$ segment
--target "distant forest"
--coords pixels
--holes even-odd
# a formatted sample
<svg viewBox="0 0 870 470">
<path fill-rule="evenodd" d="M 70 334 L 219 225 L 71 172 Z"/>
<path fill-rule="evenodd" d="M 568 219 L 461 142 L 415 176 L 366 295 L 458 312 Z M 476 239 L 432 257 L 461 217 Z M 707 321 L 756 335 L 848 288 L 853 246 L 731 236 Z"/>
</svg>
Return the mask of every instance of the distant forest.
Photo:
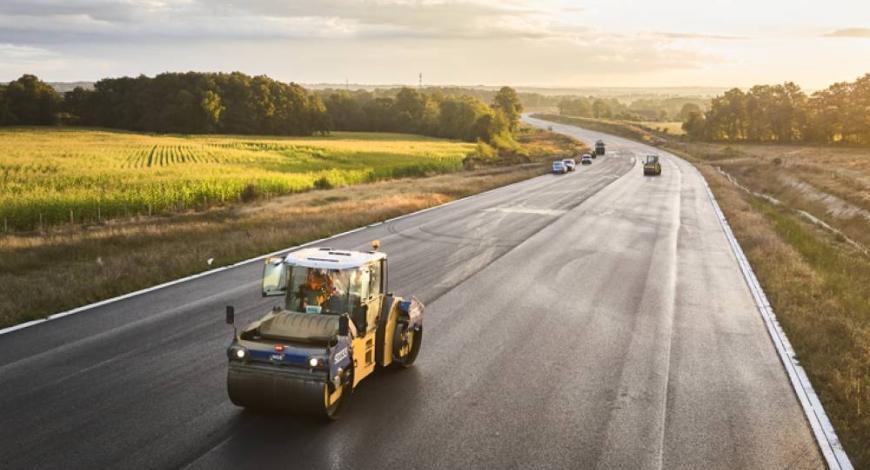
<svg viewBox="0 0 870 470">
<path fill-rule="evenodd" d="M 469 141 L 481 140 L 490 143 L 510 141 L 510 133 L 516 127 L 522 108 L 516 92 L 508 86 L 490 94 L 490 104 L 472 95 L 443 93 L 439 90 L 428 90 L 424 93 L 410 88 L 402 88 L 390 94 L 331 90 L 312 92 L 296 84 L 280 82 L 265 76 L 252 77 L 241 73 L 188 73 L 162 73 L 152 78 L 144 76 L 102 79 L 91 88 L 77 87 L 62 94 L 33 75 L 26 75 L 6 85 L 0 85 L 0 125 L 69 125 L 90 126 L 160 133 L 306 135 L 339 131 L 368 131 L 413 133 Z"/>
<path fill-rule="evenodd" d="M 690 139 L 698 140 L 737 142 L 781 142 L 844 143 L 870 146 L 870 73 L 852 82 L 841 82 L 808 96 L 795 84 L 790 82 L 780 85 L 758 85 L 745 92 L 735 88 L 713 99 L 709 111 L 694 110 L 685 117 L 683 127 Z"/>
<path fill-rule="evenodd" d="M 680 121 L 687 117 L 687 113 L 691 111 L 700 111 L 709 104 L 709 100 L 699 97 L 681 97 L 647 98 L 637 99 L 627 103 L 616 98 L 588 97 L 563 97 L 557 104 L 559 114 L 591 118 L 616 119 L 634 121 Z"/>
<path fill-rule="evenodd" d="M 252 77 L 241 73 L 185 73 L 101 79 L 90 88 L 80 87 L 61 93 L 31 74 L 0 86 L 0 125 L 79 125 L 164 133 L 198 133 L 308 135 L 332 131 L 368 131 L 412 133 L 469 141 L 508 142 L 523 108 L 557 107 L 562 115 L 642 121 L 681 121 L 689 139 L 737 142 L 807 142 L 870 145 L 870 73 L 852 82 L 841 82 L 807 96 L 795 83 L 755 86 L 745 92 L 735 87 L 710 101 L 702 97 L 647 97 L 628 102 L 615 98 L 564 96 L 547 96 L 535 93 L 518 93 L 507 86 L 498 91 L 456 87 L 396 88 L 352 91 L 336 89 L 308 90 L 297 84 L 280 82 L 265 76 Z"/>
</svg>

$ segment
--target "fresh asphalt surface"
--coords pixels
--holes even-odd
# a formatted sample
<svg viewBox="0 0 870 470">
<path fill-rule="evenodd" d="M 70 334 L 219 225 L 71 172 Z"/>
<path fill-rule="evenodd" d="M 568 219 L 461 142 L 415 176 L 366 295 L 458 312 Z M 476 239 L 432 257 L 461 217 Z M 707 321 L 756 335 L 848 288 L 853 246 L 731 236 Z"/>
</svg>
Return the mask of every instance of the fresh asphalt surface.
<svg viewBox="0 0 870 470">
<path fill-rule="evenodd" d="M 336 248 L 364 249 L 376 238 L 390 257 L 390 289 L 401 295 L 416 295 L 427 304 L 423 349 L 413 369 L 379 371 L 360 385 L 340 421 L 330 424 L 304 417 L 256 415 L 232 406 L 225 395 L 226 349 L 232 330 L 222 322 L 224 305 L 234 304 L 239 324 L 253 320 L 279 301 L 259 297 L 259 261 L 0 336 L 0 468 L 375 468 L 817 468 L 823 466 L 811 433 L 719 224 L 699 173 L 681 159 L 630 141 L 555 123 L 553 129 L 590 142 L 604 138 L 609 154 L 567 176 L 546 175 L 390 223 L 375 226 L 329 241 Z M 643 177 L 637 158 L 654 151 L 664 157 L 661 177 Z"/>
</svg>

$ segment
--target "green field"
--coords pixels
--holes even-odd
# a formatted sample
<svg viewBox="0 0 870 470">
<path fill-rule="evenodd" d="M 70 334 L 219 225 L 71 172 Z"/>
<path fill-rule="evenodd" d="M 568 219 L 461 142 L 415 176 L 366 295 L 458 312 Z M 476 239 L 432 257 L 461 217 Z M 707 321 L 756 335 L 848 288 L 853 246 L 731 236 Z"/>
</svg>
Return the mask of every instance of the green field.
<svg viewBox="0 0 870 470">
<path fill-rule="evenodd" d="M 27 230 L 63 223 L 77 223 L 142 214 L 168 213 L 266 196 L 356 184 L 389 178 L 451 172 L 461 170 L 464 157 L 475 149 L 471 144 L 401 134 L 337 133 L 322 137 L 288 137 L 197 135 L 160 135 L 80 129 L 13 128 L 0 130 L 0 221 L 2 230 Z"/>
</svg>

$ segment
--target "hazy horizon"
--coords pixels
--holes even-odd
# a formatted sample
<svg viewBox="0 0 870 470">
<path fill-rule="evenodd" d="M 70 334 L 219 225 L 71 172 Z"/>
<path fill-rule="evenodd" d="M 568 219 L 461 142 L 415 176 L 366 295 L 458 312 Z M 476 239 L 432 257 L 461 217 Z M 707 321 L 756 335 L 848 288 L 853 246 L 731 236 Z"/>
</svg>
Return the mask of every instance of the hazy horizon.
<svg viewBox="0 0 870 470">
<path fill-rule="evenodd" d="M 0 0 L 0 81 L 10 81 L 27 72 L 53 82 L 91 81 L 110 76 L 154 75 L 166 71 L 241 71 L 252 75 L 265 74 L 282 81 L 315 84 L 417 85 L 419 72 L 425 85 L 486 86 L 508 85 L 544 88 L 648 88 L 693 87 L 720 88 L 792 81 L 807 89 L 819 89 L 840 81 L 850 81 L 870 71 L 870 5 L 833 0 L 820 7 L 806 0 L 761 2 L 716 0 L 703 3 L 670 0 L 638 5 L 628 1 L 508 1 L 304 0 L 287 3 L 276 0 L 256 0 L 237 5 L 229 0 L 150 0 L 119 2 L 104 0 Z"/>
</svg>

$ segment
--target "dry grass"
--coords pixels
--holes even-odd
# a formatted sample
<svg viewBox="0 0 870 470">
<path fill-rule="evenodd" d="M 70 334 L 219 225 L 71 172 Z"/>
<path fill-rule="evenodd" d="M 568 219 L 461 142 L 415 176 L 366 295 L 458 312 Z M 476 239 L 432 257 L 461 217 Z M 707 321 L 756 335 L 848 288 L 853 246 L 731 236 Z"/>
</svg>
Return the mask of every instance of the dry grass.
<svg viewBox="0 0 870 470">
<path fill-rule="evenodd" d="M 585 144 L 565 135 L 555 133 L 532 127 L 523 127 L 518 134 L 517 140 L 527 152 L 531 160 L 542 159 L 568 158 L 578 156 L 583 154 L 589 152 L 590 148 Z"/>
<path fill-rule="evenodd" d="M 742 184 L 754 191 L 776 198 L 792 209 L 805 211 L 840 231 L 847 237 L 860 243 L 866 249 L 870 249 L 870 149 L 842 147 L 768 145 L 730 145 L 674 142 L 667 145 L 680 153 L 707 161 L 712 161 Z"/>
</svg>

